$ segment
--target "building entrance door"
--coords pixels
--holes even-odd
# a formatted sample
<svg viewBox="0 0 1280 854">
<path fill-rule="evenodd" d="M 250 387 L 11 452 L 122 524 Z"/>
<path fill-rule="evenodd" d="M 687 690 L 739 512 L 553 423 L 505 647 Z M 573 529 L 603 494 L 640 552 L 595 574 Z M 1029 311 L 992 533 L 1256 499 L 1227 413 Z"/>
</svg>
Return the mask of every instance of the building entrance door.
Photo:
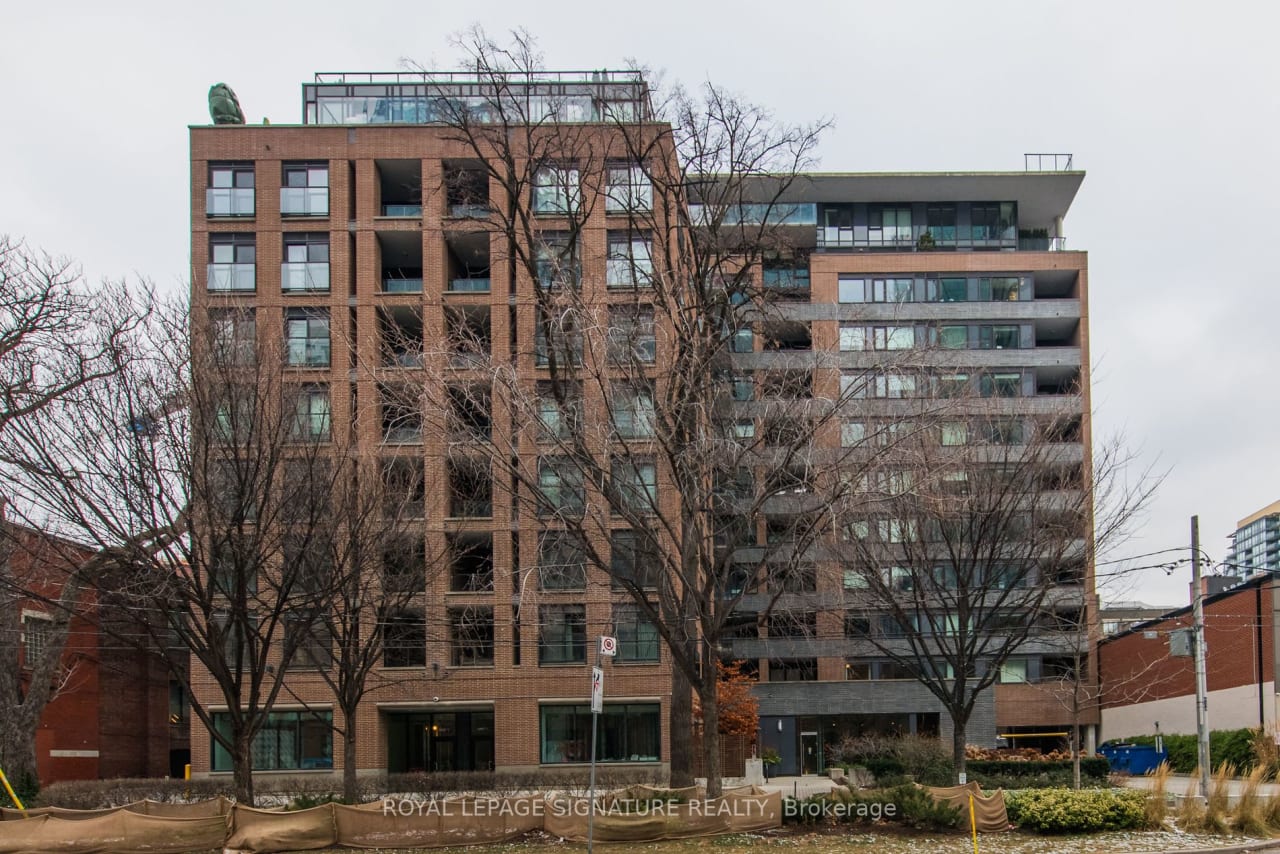
<svg viewBox="0 0 1280 854">
<path fill-rule="evenodd" d="M 801 774 L 818 774 L 820 770 L 819 733 L 806 731 L 801 733 L 801 747 L 802 751 L 801 764 Z"/>
</svg>

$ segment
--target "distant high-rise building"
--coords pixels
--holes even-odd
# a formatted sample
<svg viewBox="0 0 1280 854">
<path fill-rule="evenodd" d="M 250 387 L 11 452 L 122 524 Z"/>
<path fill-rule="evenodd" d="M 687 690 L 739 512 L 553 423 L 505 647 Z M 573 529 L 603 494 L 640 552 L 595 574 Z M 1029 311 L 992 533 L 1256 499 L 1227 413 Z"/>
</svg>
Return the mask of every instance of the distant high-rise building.
<svg viewBox="0 0 1280 854">
<path fill-rule="evenodd" d="M 1277 501 L 1240 520 L 1232 537 L 1232 545 L 1227 560 L 1229 570 L 1246 574 L 1250 571 L 1280 571 L 1280 501 Z"/>
</svg>

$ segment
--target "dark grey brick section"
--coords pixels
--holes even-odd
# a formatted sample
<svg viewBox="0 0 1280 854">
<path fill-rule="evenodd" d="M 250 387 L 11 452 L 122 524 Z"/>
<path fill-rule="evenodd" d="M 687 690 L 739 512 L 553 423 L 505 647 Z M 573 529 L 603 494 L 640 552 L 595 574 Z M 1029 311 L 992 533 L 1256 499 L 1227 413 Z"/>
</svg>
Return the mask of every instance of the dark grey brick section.
<svg viewBox="0 0 1280 854">
<path fill-rule="evenodd" d="M 952 735 L 951 720 L 935 696 L 921 684 L 906 680 L 884 680 L 880 681 L 815 682 L 783 682 L 758 684 L 753 691 L 759 701 L 759 713 L 762 718 L 773 716 L 789 716 L 937 712 L 940 716 L 941 738 L 948 742 Z M 967 743 L 990 747 L 995 745 L 996 733 L 994 691 L 988 688 L 979 695 L 968 725 Z"/>
</svg>

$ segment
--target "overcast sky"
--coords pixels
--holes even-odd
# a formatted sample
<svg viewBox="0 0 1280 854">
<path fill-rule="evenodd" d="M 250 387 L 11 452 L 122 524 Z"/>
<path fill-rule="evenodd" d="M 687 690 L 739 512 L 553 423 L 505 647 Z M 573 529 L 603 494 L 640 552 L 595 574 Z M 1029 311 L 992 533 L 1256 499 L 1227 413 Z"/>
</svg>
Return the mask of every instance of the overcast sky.
<svg viewBox="0 0 1280 854">
<path fill-rule="evenodd" d="M 458 56 L 448 37 L 475 22 L 496 33 L 521 25 L 537 36 L 550 69 L 619 68 L 629 57 L 688 85 L 711 79 L 795 122 L 829 115 L 837 123 L 820 150 L 822 171 L 1021 170 L 1023 152 L 1070 152 L 1088 174 L 1065 225 L 1069 248 L 1089 250 L 1094 419 L 1100 437 L 1122 431 L 1143 461 L 1172 470 L 1142 526 L 1116 557 L 1188 545 L 1188 516 L 1199 513 L 1204 549 L 1221 561 L 1236 520 L 1280 497 L 1276 433 L 1280 423 L 1280 289 L 1264 264 L 1275 244 L 1279 195 L 1280 65 L 1275 46 L 1280 4 L 1265 2 L 942 2 L 654 0 L 640 4 L 541 2 L 221 2 L 208 4 L 121 2 L 10 3 L 4 15 L 0 71 L 6 89 L 0 122 L 0 230 L 79 260 L 91 278 L 143 275 L 166 288 L 183 288 L 189 265 L 187 125 L 208 123 L 207 88 L 218 80 L 233 86 L 250 122 L 300 123 L 301 84 L 316 71 L 397 70 L 406 56 L 444 70 Z M 1183 565 L 1169 578 L 1159 570 L 1139 575 L 1139 583 L 1102 591 L 1104 598 L 1140 598 L 1157 604 L 1185 604 L 1190 570 Z"/>
</svg>

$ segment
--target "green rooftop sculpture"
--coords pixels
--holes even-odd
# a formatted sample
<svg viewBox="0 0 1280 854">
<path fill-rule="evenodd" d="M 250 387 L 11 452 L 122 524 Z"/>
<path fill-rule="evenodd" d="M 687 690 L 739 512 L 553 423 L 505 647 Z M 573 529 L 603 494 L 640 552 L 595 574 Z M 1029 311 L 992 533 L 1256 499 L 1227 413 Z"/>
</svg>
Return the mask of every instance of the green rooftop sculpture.
<svg viewBox="0 0 1280 854">
<path fill-rule="evenodd" d="M 236 96 L 233 90 L 224 83 L 216 83 L 209 90 L 208 98 L 210 115 L 215 124 L 244 124 L 245 120 Z"/>
</svg>

